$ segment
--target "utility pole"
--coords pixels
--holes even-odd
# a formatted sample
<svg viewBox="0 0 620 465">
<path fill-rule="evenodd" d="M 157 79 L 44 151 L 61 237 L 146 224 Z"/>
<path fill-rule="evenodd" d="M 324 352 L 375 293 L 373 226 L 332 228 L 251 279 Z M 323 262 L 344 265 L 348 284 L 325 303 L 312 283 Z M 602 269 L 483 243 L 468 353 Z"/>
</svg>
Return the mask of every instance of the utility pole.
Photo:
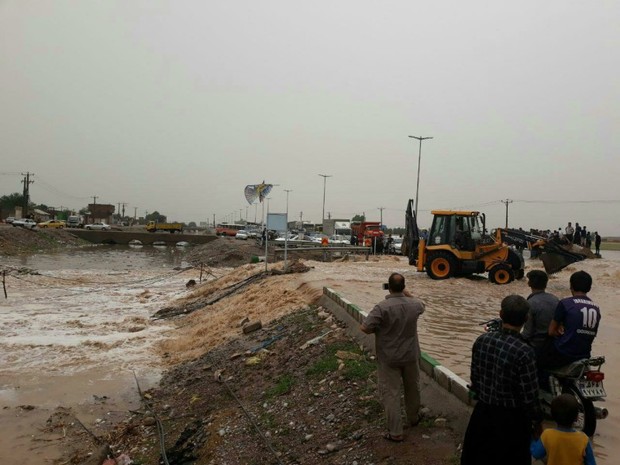
<svg viewBox="0 0 620 465">
<path fill-rule="evenodd" d="M 508 205 L 514 201 L 510 199 L 507 199 L 505 200 L 500 201 L 505 204 L 506 209 L 505 220 L 505 227 L 507 230 L 508 226 Z"/>
<path fill-rule="evenodd" d="M 22 173 L 25 177 L 23 181 L 22 181 L 24 185 L 23 190 L 23 199 L 24 203 L 23 208 L 23 217 L 27 217 L 28 213 L 29 201 L 30 198 L 29 193 L 29 185 L 35 181 L 30 180 L 30 176 L 35 174 L 27 172 L 26 174 Z"/>
<path fill-rule="evenodd" d="M 285 239 L 284 260 L 284 271 L 288 270 L 287 260 L 288 238 L 289 234 L 288 223 L 288 217 L 289 197 L 289 193 L 293 191 L 289 189 L 283 189 L 286 193 L 286 222 Z"/>
<path fill-rule="evenodd" d="M 421 148 L 423 140 L 433 139 L 433 137 L 423 137 L 413 136 L 409 135 L 409 137 L 419 140 L 419 155 L 418 159 L 417 180 L 416 188 L 415 205 L 415 212 L 416 220 L 418 217 L 418 197 L 419 187 L 420 175 L 421 153 Z"/>
<path fill-rule="evenodd" d="M 380 211 L 380 227 L 382 230 L 383 223 L 382 219 L 383 209 L 384 211 L 385 207 L 378 207 L 378 208 Z"/>
<path fill-rule="evenodd" d="M 332 177 L 332 175 L 318 174 L 319 176 L 323 177 L 324 181 L 323 198 L 323 204 L 322 215 L 321 228 L 323 228 L 323 225 L 325 217 L 325 204 L 326 184 L 326 180 L 328 177 Z"/>
<path fill-rule="evenodd" d="M 99 196 L 93 196 L 93 205 L 96 205 L 96 201 L 98 197 Z"/>
</svg>

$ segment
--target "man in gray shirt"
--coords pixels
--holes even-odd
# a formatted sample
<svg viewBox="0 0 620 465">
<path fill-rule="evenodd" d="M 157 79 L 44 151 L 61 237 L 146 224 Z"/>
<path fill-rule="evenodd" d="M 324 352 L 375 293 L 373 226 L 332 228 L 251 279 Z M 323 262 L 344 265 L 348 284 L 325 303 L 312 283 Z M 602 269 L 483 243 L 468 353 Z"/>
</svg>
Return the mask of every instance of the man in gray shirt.
<svg viewBox="0 0 620 465">
<path fill-rule="evenodd" d="M 420 397 L 419 374 L 419 365 L 420 351 L 417 330 L 418 317 L 425 311 L 425 304 L 405 289 L 405 279 L 400 273 L 393 273 L 389 278 L 388 285 L 389 293 L 384 300 L 375 306 L 362 323 L 361 330 L 368 334 L 375 333 L 375 344 L 378 363 L 378 387 L 387 418 L 388 433 L 384 437 L 389 440 L 397 442 L 403 441 L 403 428 L 400 404 L 402 383 L 404 387 L 405 408 L 410 425 L 416 425 L 419 420 Z"/>
<path fill-rule="evenodd" d="M 528 319 L 525 324 L 522 331 L 522 335 L 534 348 L 538 352 L 542 347 L 545 341 L 548 337 L 548 331 L 550 323 L 553 318 L 555 310 L 559 302 L 558 298 L 551 294 L 546 292 L 546 288 L 548 281 L 548 276 L 543 270 L 533 270 L 527 273 L 528 285 L 531 289 L 531 293 L 527 298 L 530 308 Z"/>
</svg>

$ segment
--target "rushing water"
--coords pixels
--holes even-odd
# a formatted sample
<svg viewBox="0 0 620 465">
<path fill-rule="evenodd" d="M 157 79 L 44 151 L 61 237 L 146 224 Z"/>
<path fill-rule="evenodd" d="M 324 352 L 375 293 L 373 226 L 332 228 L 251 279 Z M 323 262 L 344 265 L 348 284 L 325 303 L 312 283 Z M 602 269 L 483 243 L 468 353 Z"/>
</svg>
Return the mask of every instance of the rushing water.
<svg viewBox="0 0 620 465">
<path fill-rule="evenodd" d="M 36 254 L 2 258 L 0 264 L 16 267 L 25 267 L 43 271 L 70 269 L 98 270 L 117 271 L 132 269 L 153 269 L 172 268 L 186 265 L 183 260 L 187 253 L 188 247 L 104 245 L 100 245 L 92 247 L 66 250 L 54 253 Z"/>
<path fill-rule="evenodd" d="M 170 328 L 165 322 L 152 322 L 149 317 L 171 299 L 186 293 L 185 282 L 190 278 L 196 278 L 194 270 L 183 271 L 186 249 L 179 247 L 133 247 L 117 245 L 72 249 L 57 253 L 1 258 L 1 268 L 12 270 L 6 276 L 7 298 L 0 300 L 0 406 L 0 457 L 25 465 L 48 463 L 59 457 L 62 452 L 40 430 L 57 406 L 68 407 L 82 421 L 93 422 L 112 411 L 124 412 L 137 400 L 133 372 L 137 373 L 144 389 L 155 382 L 161 370 L 159 356 L 153 353 L 153 346 L 168 334 Z M 32 444 L 33 440 L 49 444 L 45 449 Z M 103 396 L 107 399 L 105 404 L 98 404 L 93 400 Z M 33 406 L 28 410 L 21 409 L 23 405 Z"/>
</svg>

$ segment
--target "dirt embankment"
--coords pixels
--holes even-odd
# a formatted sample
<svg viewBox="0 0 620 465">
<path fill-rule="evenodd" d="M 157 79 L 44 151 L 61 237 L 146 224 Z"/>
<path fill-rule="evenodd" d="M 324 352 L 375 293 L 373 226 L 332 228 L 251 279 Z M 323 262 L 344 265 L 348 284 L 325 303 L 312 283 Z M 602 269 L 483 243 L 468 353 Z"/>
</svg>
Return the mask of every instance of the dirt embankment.
<svg viewBox="0 0 620 465">
<path fill-rule="evenodd" d="M 89 243 L 72 235 L 70 230 L 50 229 L 41 229 L 29 230 L 19 227 L 12 227 L 8 225 L 0 225 L 0 255 L 14 255 L 53 251 L 69 247 L 75 247 L 89 244 Z"/>
<path fill-rule="evenodd" d="M 382 408 L 377 399 L 376 365 L 372 357 L 347 336 L 341 325 L 320 308 L 306 308 L 272 321 L 259 330 L 218 345 L 188 362 L 177 365 L 168 371 L 158 387 L 143 393 L 143 407 L 109 429 L 96 430 L 97 439 L 110 444 L 116 456 L 123 452 L 136 463 L 150 464 L 165 463 L 161 454 L 163 440 L 167 463 L 204 465 L 211 464 L 245 465 L 288 464 L 383 464 L 402 465 L 416 463 L 431 465 L 448 465 L 456 463 L 461 436 L 450 429 L 450 423 L 439 411 L 425 410 L 426 418 L 416 427 L 406 429 L 404 443 L 393 443 L 382 438 L 385 428 Z M 48 422 L 49 435 L 65 434 L 66 463 L 79 463 L 100 446 L 90 434 L 72 420 L 70 413 L 60 409 Z"/>
</svg>

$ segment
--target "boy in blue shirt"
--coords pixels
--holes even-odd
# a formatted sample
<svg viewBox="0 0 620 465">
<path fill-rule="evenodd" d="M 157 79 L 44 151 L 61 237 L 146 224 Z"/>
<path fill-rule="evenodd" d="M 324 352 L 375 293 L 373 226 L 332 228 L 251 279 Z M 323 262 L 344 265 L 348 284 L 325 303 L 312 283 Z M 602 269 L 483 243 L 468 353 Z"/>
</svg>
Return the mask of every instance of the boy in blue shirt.
<svg viewBox="0 0 620 465">
<path fill-rule="evenodd" d="M 588 436 L 582 432 L 574 430 L 572 426 L 578 415 L 578 401 L 572 394 L 561 394 L 551 402 L 551 414 L 557 424 L 557 428 L 551 428 L 544 430 L 540 438 L 531 444 L 531 452 L 533 457 L 537 459 L 547 458 L 547 465 L 597 465 Z"/>
</svg>

